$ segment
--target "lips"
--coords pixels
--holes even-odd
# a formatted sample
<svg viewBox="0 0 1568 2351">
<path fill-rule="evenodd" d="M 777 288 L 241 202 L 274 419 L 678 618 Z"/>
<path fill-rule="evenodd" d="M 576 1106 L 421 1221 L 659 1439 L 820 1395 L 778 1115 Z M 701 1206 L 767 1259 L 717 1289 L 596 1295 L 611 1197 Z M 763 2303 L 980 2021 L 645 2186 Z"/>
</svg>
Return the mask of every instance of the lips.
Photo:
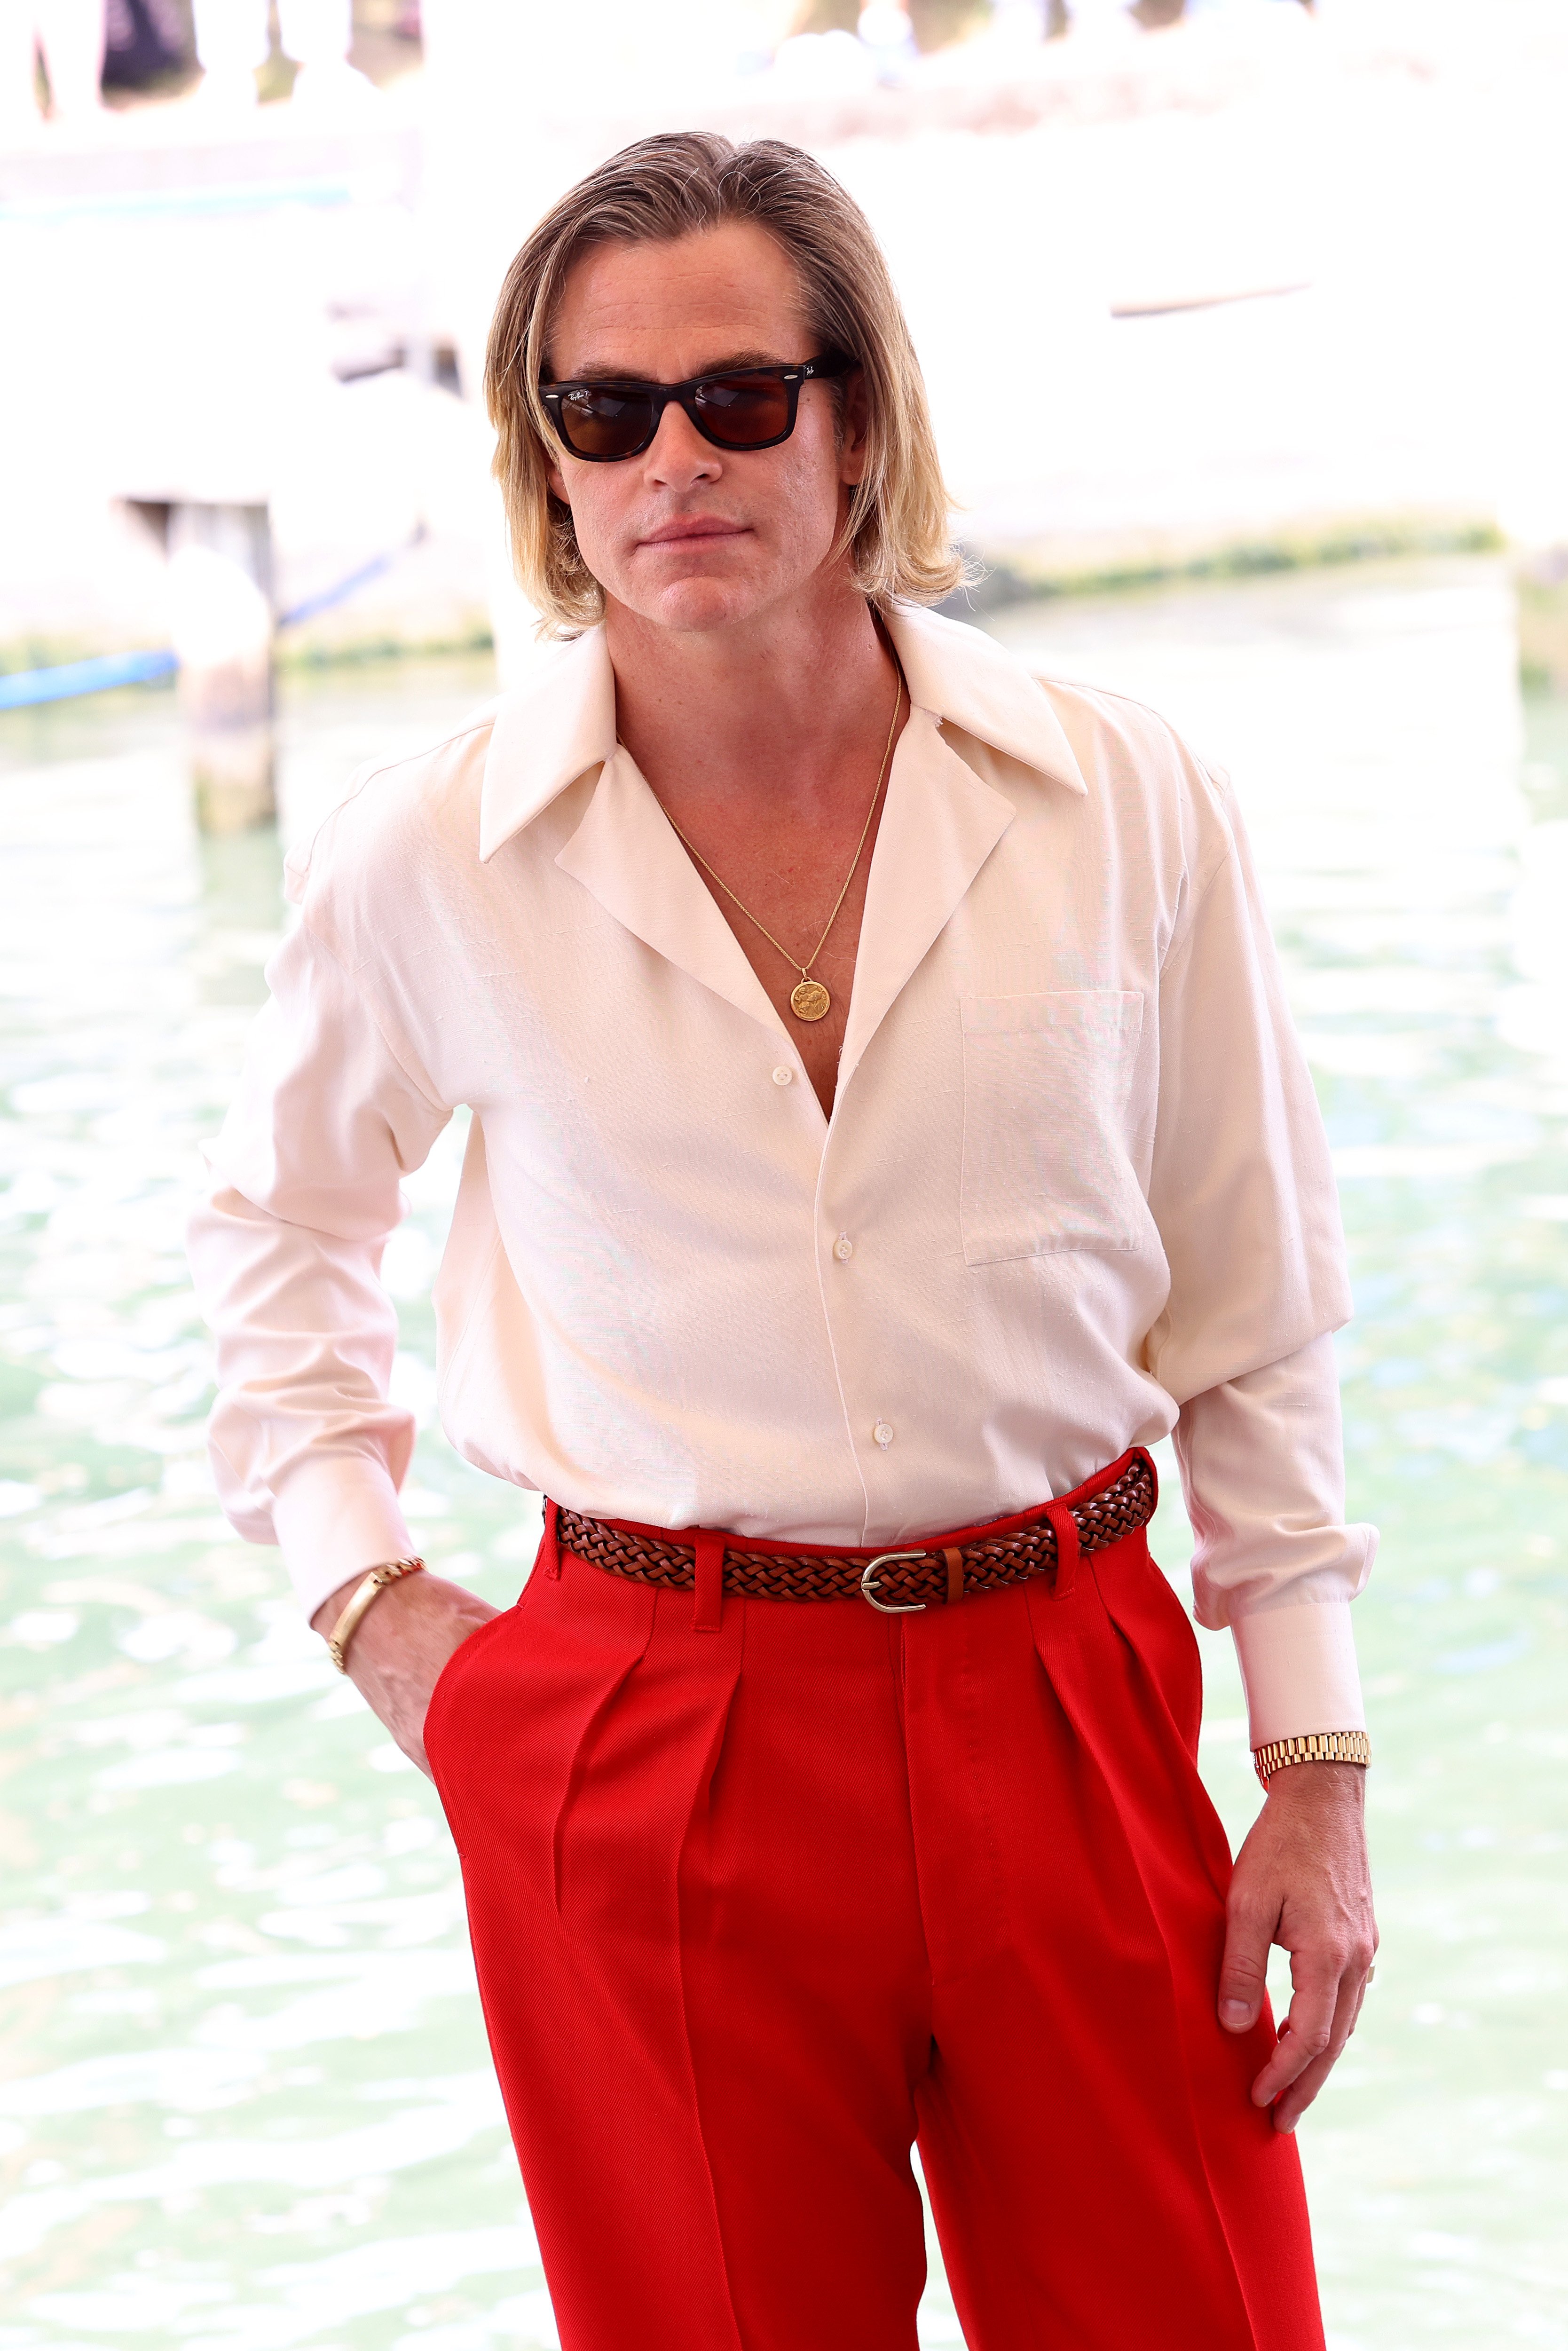
<svg viewBox="0 0 1568 2351">
<path fill-rule="evenodd" d="M 694 517 L 681 519 L 646 535 L 639 542 L 645 547 L 678 548 L 693 546 L 704 540 L 734 538 L 745 535 L 747 527 L 716 517 Z"/>
</svg>

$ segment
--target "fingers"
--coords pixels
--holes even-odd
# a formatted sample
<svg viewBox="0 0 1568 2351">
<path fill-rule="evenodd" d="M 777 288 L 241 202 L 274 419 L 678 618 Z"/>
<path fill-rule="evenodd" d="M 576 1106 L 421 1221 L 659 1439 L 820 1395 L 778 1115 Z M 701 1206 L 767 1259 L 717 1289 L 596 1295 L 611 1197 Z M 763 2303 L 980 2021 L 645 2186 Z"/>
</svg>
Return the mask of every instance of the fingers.
<svg viewBox="0 0 1568 2351">
<path fill-rule="evenodd" d="M 1251 1904 L 1233 1900 L 1228 1909 L 1226 1942 L 1218 1982 L 1218 2011 L 1222 2027 L 1233 2032 L 1245 2032 L 1256 2023 L 1265 1993 L 1268 1959 L 1277 1918 Z"/>
<path fill-rule="evenodd" d="M 1238 1855 L 1228 1902 L 1227 1936 L 1218 1991 L 1218 2015 L 1222 2027 L 1238 2035 L 1255 2028 L 1262 2007 L 1270 1948 L 1276 1941 L 1291 1951 L 1293 1998 L 1274 2049 L 1252 2085 L 1251 2097 L 1259 2107 L 1271 2108 L 1275 2126 L 1288 2133 L 1318 2092 L 1353 2030 L 1376 1942 L 1360 1813 L 1347 1816 L 1337 1767 L 1321 1767 L 1331 1778 L 1305 1781 L 1278 1803 L 1272 1792 Z"/>
<path fill-rule="evenodd" d="M 1318 2057 L 1301 2074 L 1284 2095 L 1275 2104 L 1270 2119 L 1274 2129 L 1282 2135 L 1292 2135 L 1301 2116 L 1313 2101 L 1328 2078 L 1340 2053 L 1333 2051 Z"/>
<path fill-rule="evenodd" d="M 1330 2051 L 1339 2003 L 1340 1974 L 1301 1968 L 1288 2013 L 1281 2025 L 1275 2049 L 1252 2085 L 1252 2102 L 1260 2106 L 1268 2106 Z"/>
<path fill-rule="evenodd" d="M 1357 1949 L 1341 1963 L 1310 1974 L 1303 1967 L 1273 2054 L 1253 2085 L 1251 2096 L 1258 2106 L 1272 2105 L 1274 2127 L 1288 2135 L 1317 2095 L 1353 2033 L 1364 1995 L 1371 1952 Z"/>
</svg>

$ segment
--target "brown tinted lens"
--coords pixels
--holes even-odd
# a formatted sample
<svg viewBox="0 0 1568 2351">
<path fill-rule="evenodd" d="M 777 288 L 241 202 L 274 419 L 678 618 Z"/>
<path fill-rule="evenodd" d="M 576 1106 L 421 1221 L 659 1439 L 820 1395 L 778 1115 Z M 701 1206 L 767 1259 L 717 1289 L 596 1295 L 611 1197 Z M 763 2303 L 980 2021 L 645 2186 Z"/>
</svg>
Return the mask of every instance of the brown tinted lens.
<svg viewBox="0 0 1568 2351">
<path fill-rule="evenodd" d="M 703 427 L 715 440 L 735 447 L 755 446 L 779 438 L 788 429 L 789 411 L 789 387 L 779 377 L 740 376 L 706 379 L 696 387 L 695 397 Z"/>
<path fill-rule="evenodd" d="M 559 422 L 562 437 L 572 453 L 591 458 L 612 458 L 632 455 L 647 444 L 653 433 L 653 405 L 645 392 L 604 385 L 597 385 L 571 390 L 559 402 Z"/>
</svg>

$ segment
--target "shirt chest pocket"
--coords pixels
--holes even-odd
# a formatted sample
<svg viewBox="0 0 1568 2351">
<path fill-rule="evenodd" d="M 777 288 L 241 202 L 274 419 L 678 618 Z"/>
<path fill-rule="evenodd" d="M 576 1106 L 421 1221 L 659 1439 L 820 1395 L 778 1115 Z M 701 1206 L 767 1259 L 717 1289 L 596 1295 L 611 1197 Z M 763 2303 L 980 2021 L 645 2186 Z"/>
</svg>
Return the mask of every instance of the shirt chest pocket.
<svg viewBox="0 0 1568 2351">
<path fill-rule="evenodd" d="M 964 1107 L 961 1217 L 965 1260 L 971 1266 L 1062 1251 L 1121 1252 L 1136 1247 L 1148 1213 L 1127 1152 L 1126 1113 L 1143 1015 L 1143 995 L 1108 991 L 1066 991 L 1018 997 L 962 998 Z"/>
</svg>

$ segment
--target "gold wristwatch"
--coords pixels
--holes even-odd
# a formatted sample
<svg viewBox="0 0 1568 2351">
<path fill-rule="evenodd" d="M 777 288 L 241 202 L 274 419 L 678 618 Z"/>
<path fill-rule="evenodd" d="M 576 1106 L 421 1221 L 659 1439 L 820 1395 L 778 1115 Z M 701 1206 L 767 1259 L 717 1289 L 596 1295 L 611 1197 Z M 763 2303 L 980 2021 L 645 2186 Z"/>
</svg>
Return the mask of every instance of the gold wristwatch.
<svg viewBox="0 0 1568 2351">
<path fill-rule="evenodd" d="M 1252 1759 L 1259 1779 L 1266 1789 L 1273 1772 L 1293 1764 L 1311 1761 L 1339 1761 L 1366 1768 L 1370 1763 L 1370 1743 L 1366 1732 L 1342 1730 L 1299 1735 L 1270 1742 L 1252 1750 Z"/>
</svg>

